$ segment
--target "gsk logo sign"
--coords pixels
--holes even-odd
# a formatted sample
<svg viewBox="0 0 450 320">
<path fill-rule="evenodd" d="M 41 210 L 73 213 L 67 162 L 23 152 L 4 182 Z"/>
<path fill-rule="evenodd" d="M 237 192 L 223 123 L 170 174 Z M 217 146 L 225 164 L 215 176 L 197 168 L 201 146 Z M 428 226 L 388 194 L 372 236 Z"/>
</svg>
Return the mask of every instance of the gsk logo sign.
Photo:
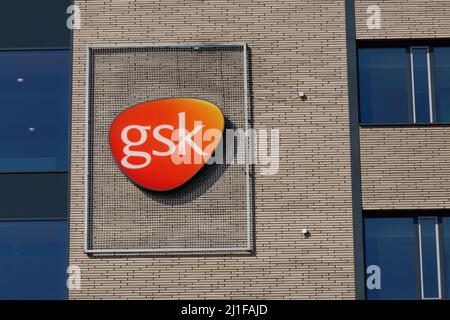
<svg viewBox="0 0 450 320">
<path fill-rule="evenodd" d="M 114 120 L 110 128 L 109 137 L 110 148 L 117 163 L 125 175 L 137 184 L 145 188 L 156 191 L 165 191 L 175 189 L 190 180 L 205 164 L 211 156 L 222 138 L 224 127 L 224 118 L 222 112 L 216 105 L 202 100 L 186 98 L 178 98 L 174 99 L 164 99 L 146 102 L 131 107 L 120 113 Z"/>
</svg>

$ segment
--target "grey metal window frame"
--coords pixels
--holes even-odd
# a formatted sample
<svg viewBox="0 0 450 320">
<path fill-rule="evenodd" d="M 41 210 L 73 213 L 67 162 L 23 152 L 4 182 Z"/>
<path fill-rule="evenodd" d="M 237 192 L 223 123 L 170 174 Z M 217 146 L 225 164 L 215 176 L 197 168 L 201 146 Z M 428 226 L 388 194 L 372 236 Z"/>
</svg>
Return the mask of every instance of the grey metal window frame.
<svg viewBox="0 0 450 320">
<path fill-rule="evenodd" d="M 131 253 L 175 253 L 198 252 L 250 252 L 252 249 L 252 239 L 251 234 L 252 226 L 252 222 L 250 200 L 250 165 L 249 158 L 252 147 L 249 137 L 245 135 L 246 139 L 245 148 L 245 161 L 246 211 L 247 224 L 246 229 L 247 243 L 245 247 L 220 248 L 189 248 L 141 249 L 89 249 L 89 240 L 90 232 L 88 224 L 89 218 L 89 137 L 90 83 L 91 59 L 91 49 L 141 48 L 149 47 L 154 48 L 200 48 L 231 47 L 242 46 L 243 50 L 244 85 L 244 97 L 245 131 L 248 132 L 249 126 L 249 110 L 250 106 L 249 87 L 249 82 L 248 47 L 246 42 L 226 42 L 224 43 L 128 43 L 106 44 L 87 44 L 86 49 L 85 80 L 85 164 L 84 183 L 85 181 L 84 200 L 84 252 L 87 254 L 108 254 Z"/>
</svg>

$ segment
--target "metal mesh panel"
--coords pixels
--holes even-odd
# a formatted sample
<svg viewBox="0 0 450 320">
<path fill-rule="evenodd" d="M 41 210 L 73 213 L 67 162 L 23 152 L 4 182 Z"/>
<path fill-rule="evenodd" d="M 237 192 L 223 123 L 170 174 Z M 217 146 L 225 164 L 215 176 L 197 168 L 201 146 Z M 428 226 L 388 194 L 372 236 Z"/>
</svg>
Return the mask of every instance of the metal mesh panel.
<svg viewBox="0 0 450 320">
<path fill-rule="evenodd" d="M 88 51 L 88 127 L 86 250 L 90 252 L 146 252 L 238 250 L 250 250 L 250 213 L 248 171 L 247 166 L 235 164 L 223 164 L 205 165 L 197 175 L 178 189 L 167 192 L 154 192 L 142 189 L 130 182 L 117 166 L 109 149 L 108 134 L 111 123 L 122 110 L 141 102 L 165 98 L 196 98 L 212 102 L 221 108 L 226 120 L 226 128 L 246 128 L 247 111 L 246 52 L 244 45 L 186 46 L 161 46 L 119 47 L 91 47 Z"/>
</svg>

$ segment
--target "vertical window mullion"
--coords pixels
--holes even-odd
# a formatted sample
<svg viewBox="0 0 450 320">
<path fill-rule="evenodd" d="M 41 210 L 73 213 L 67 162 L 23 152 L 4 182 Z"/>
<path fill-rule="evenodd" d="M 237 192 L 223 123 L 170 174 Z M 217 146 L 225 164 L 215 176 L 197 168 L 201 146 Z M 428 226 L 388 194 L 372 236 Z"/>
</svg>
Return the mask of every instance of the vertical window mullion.
<svg viewBox="0 0 450 320">
<path fill-rule="evenodd" d="M 428 77 L 428 81 L 429 97 L 429 105 L 430 119 L 430 123 L 432 123 L 434 122 L 433 111 L 433 97 L 432 90 L 431 71 L 431 62 L 430 51 L 430 47 L 427 47 L 427 64 L 428 74 L 427 72 Z"/>
<path fill-rule="evenodd" d="M 440 242 L 439 238 L 440 238 L 438 219 L 436 218 L 435 222 L 436 246 L 437 266 L 438 285 L 439 295 L 439 299 L 442 299 L 443 295 L 442 294 L 442 286 L 441 267 Z"/>
<path fill-rule="evenodd" d="M 431 89 L 430 97 L 430 101 L 432 101 L 432 105 L 431 108 L 433 123 L 437 123 L 439 122 L 437 110 L 437 103 L 438 105 L 437 98 L 436 81 L 435 66 L 434 47 L 430 47 L 429 52 L 429 56 L 430 64 L 429 62 L 430 74 L 430 91 Z"/>
<path fill-rule="evenodd" d="M 428 46 L 410 47 L 411 80 L 413 112 L 413 123 L 431 123 L 434 121 L 433 116 L 433 104 L 431 82 L 431 75 L 430 50 Z"/>
<path fill-rule="evenodd" d="M 412 56 L 412 52 L 411 47 L 406 47 L 406 51 L 407 71 L 407 78 L 408 100 L 408 123 L 415 123 L 414 108 L 414 104 L 413 100 L 414 98 L 413 81 Z"/>
<path fill-rule="evenodd" d="M 410 66 L 411 82 L 410 87 L 411 85 L 412 99 L 412 109 L 413 119 L 413 123 L 416 123 L 416 107 L 415 88 L 415 84 L 414 67 L 413 48 L 411 47 L 409 52 L 410 58 Z"/>
<path fill-rule="evenodd" d="M 435 217 L 419 217 L 419 253 L 420 265 L 421 291 L 421 295 L 422 299 L 442 299 L 441 273 L 440 258 L 440 253 L 439 232 L 437 218 Z M 429 226 L 424 225 L 426 220 L 433 220 L 434 222 L 433 228 L 434 236 L 431 243 L 434 242 L 434 247 L 435 253 L 429 251 L 430 248 L 426 248 L 424 243 L 427 240 L 423 238 L 428 230 L 424 229 Z M 437 288 L 437 296 L 428 296 L 427 290 L 429 275 L 437 277 L 436 282 Z M 430 260 L 433 264 L 433 255 L 435 255 L 436 270 L 429 270 L 427 265 Z M 430 242 L 427 243 L 429 246 Z"/>
<path fill-rule="evenodd" d="M 416 272 L 417 276 L 416 280 L 417 286 L 417 300 L 423 299 L 422 298 L 422 290 L 423 292 L 422 283 L 422 278 L 421 251 L 420 234 L 419 219 L 416 215 L 414 218 L 414 229 L 415 249 L 416 249 L 415 253 L 417 258 L 416 261 Z"/>
<path fill-rule="evenodd" d="M 419 254 L 420 274 L 420 280 L 421 286 L 420 284 L 421 290 L 421 299 L 424 299 L 424 277 L 423 258 L 422 239 L 422 233 L 421 222 L 421 218 L 418 219 L 419 237 Z"/>
</svg>

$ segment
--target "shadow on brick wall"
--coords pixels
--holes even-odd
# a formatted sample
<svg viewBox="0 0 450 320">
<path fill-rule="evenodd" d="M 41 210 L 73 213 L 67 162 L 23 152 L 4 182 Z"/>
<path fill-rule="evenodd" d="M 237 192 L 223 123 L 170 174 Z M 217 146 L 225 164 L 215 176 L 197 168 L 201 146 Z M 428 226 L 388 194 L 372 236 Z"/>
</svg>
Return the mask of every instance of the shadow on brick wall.
<svg viewBox="0 0 450 320">
<path fill-rule="evenodd" d="M 183 205 L 196 199 L 206 192 L 219 180 L 229 167 L 231 165 L 226 163 L 222 164 L 215 163 L 210 165 L 206 164 L 203 166 L 197 174 L 184 184 L 174 190 L 157 192 L 149 190 L 137 185 L 138 188 L 151 199 L 170 206 Z M 225 129 L 236 129 L 236 126 L 232 122 L 225 118 Z M 224 160 L 231 156 L 227 152 L 227 148 L 224 146 L 223 150 Z M 227 142 L 224 134 L 221 143 L 225 146 Z M 236 157 L 237 150 L 235 145 L 232 157 Z"/>
</svg>

